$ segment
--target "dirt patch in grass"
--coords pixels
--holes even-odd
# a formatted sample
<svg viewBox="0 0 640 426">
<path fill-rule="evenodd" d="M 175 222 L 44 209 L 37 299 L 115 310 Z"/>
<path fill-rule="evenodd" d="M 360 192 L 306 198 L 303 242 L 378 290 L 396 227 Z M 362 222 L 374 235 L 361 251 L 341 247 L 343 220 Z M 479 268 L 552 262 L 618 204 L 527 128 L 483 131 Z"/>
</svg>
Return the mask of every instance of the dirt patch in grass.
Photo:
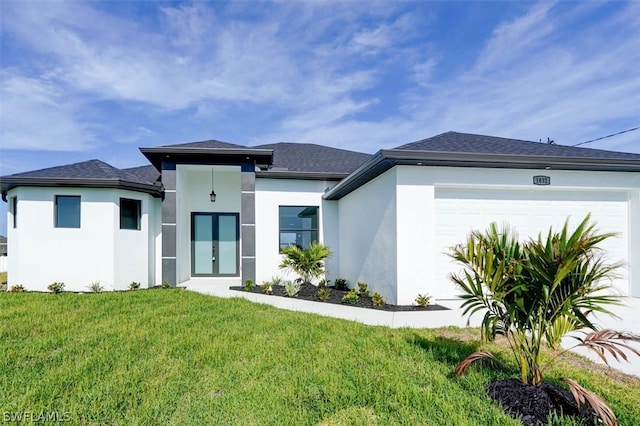
<svg viewBox="0 0 640 426">
<path fill-rule="evenodd" d="M 349 291 L 338 290 L 333 287 L 327 287 L 330 291 L 329 298 L 325 301 L 321 301 L 318 295 L 318 287 L 310 283 L 306 283 L 301 286 L 300 292 L 294 298 L 298 299 L 323 303 L 337 304 L 356 307 L 373 309 L 385 311 L 423 311 L 448 310 L 448 308 L 435 304 L 424 307 L 413 305 L 399 305 L 385 304 L 379 307 L 373 306 L 372 299 L 370 296 L 363 296 L 359 297 L 358 301 L 352 304 L 345 303 L 341 300 Z M 283 286 L 272 286 L 272 292 L 274 297 L 287 297 Z M 229 288 L 232 290 L 247 292 L 244 288 L 239 286 L 233 286 Z M 263 293 L 262 289 L 257 285 L 252 292 L 255 293 Z"/>
</svg>

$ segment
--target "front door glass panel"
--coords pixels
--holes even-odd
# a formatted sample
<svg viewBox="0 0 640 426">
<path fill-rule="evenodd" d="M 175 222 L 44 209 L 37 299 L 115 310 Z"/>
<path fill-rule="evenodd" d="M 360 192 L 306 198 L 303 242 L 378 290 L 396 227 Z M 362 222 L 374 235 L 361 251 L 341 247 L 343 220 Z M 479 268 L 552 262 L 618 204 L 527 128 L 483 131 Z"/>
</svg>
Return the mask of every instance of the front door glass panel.
<svg viewBox="0 0 640 426">
<path fill-rule="evenodd" d="M 235 213 L 192 213 L 192 276 L 239 276 L 239 215 Z"/>
</svg>

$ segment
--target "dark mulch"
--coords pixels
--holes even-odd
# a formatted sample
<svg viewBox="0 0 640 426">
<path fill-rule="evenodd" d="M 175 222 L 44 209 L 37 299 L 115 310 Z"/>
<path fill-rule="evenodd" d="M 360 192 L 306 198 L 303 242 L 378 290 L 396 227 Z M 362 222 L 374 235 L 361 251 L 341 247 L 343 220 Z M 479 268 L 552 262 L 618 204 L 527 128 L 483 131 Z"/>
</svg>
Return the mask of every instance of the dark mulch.
<svg viewBox="0 0 640 426">
<path fill-rule="evenodd" d="M 372 298 L 363 296 L 354 304 L 347 304 L 342 302 L 342 297 L 349 291 L 338 290 L 333 287 L 329 287 L 330 293 L 328 300 L 323 302 L 317 297 L 318 287 L 310 283 L 306 283 L 302 285 L 300 292 L 294 297 L 303 300 L 313 301 L 323 303 L 339 304 L 347 306 L 352 306 L 387 311 L 421 311 L 448 310 L 448 308 L 435 304 L 426 307 L 422 307 L 415 305 L 396 305 L 386 304 L 380 307 L 374 307 L 372 303 Z M 273 286 L 273 296 L 278 297 L 285 297 L 284 286 Z M 245 291 L 243 287 L 237 286 L 231 286 L 230 290 Z M 255 293 L 263 293 L 260 286 L 256 286 L 253 291 Z"/>
<path fill-rule="evenodd" d="M 571 392 L 558 385 L 544 382 L 539 385 L 527 385 L 517 379 L 509 379 L 505 380 L 495 380 L 489 383 L 487 390 L 488 395 L 502 406 L 504 410 L 514 418 L 520 418 L 524 426 L 547 425 L 549 421 L 549 415 L 554 412 L 560 415 L 582 419 L 584 425 L 594 425 L 599 424 L 596 416 L 583 406 L 579 410 Z"/>
</svg>

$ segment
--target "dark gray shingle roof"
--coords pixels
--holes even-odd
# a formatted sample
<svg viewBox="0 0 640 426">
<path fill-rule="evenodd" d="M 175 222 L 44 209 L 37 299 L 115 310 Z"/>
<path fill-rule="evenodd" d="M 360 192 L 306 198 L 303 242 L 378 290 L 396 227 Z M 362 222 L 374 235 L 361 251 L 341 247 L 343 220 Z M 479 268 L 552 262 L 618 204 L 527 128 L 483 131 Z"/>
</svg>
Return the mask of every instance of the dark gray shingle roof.
<svg viewBox="0 0 640 426">
<path fill-rule="evenodd" d="M 214 140 L 208 140 L 204 141 L 201 141 L 184 143 L 165 145 L 162 147 L 195 148 L 228 148 L 232 149 L 234 148 L 241 149 L 245 149 L 246 147 L 241 145 Z"/>
<path fill-rule="evenodd" d="M 490 154 L 504 155 L 557 157 L 578 158 L 625 159 L 636 160 L 640 159 L 640 154 L 627 153 L 569 146 L 482 135 L 453 132 L 447 132 L 433 137 L 399 146 L 393 149 L 402 150 L 461 153 Z"/>
<path fill-rule="evenodd" d="M 62 179 L 100 179 L 119 180 L 136 183 L 153 184 L 154 180 L 149 182 L 148 175 L 140 171 L 132 172 L 126 169 L 122 170 L 114 167 L 100 160 L 94 159 L 87 161 L 26 172 L 4 176 L 3 178 L 45 178 Z"/>
<path fill-rule="evenodd" d="M 126 172 L 136 177 L 141 180 L 150 184 L 154 184 L 160 177 L 160 172 L 152 165 L 146 165 L 130 168 L 122 169 L 123 172 Z"/>
<path fill-rule="evenodd" d="M 3 193 L 13 187 L 22 185 L 49 186 L 76 186 L 115 187 L 127 189 L 140 190 L 158 195 L 161 187 L 155 184 L 155 179 L 148 167 L 154 166 L 146 166 L 139 168 L 126 169 L 122 170 L 114 167 L 100 160 L 94 159 L 87 161 L 9 175 L 0 177 L 0 188 Z"/>
<path fill-rule="evenodd" d="M 346 174 L 350 173 L 366 161 L 371 158 L 370 154 L 306 143 L 291 143 L 283 142 L 256 146 L 253 148 L 264 149 L 273 149 L 273 170 L 285 170 L 296 172 L 313 172 Z"/>
</svg>

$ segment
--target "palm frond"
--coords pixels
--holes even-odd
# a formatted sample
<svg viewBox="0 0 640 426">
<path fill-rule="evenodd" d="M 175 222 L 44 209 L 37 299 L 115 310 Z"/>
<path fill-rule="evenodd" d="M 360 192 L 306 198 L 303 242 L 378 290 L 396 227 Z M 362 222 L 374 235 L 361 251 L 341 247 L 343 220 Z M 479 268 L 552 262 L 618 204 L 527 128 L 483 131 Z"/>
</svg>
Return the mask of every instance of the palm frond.
<svg viewBox="0 0 640 426">
<path fill-rule="evenodd" d="M 498 361 L 494 355 L 489 352 L 485 351 L 480 351 L 472 353 L 468 356 L 457 365 L 455 369 L 455 373 L 459 376 L 465 373 L 469 366 L 476 361 L 486 358 L 491 359 L 495 361 Z"/>
<path fill-rule="evenodd" d="M 574 379 L 564 378 L 562 380 L 567 383 L 574 398 L 579 408 L 585 404 L 594 411 L 594 412 L 602 421 L 607 426 L 617 426 L 617 420 L 615 415 L 603 398 L 579 385 Z"/>
<path fill-rule="evenodd" d="M 584 331 L 585 337 L 570 336 L 581 342 L 575 346 L 585 347 L 591 350 L 595 353 L 608 365 L 607 354 L 614 358 L 617 361 L 628 361 L 626 350 L 640 357 L 640 350 L 630 345 L 633 342 L 640 343 L 640 335 L 626 332 L 621 332 L 609 329 L 605 329 L 600 331 L 588 333 Z"/>
</svg>

